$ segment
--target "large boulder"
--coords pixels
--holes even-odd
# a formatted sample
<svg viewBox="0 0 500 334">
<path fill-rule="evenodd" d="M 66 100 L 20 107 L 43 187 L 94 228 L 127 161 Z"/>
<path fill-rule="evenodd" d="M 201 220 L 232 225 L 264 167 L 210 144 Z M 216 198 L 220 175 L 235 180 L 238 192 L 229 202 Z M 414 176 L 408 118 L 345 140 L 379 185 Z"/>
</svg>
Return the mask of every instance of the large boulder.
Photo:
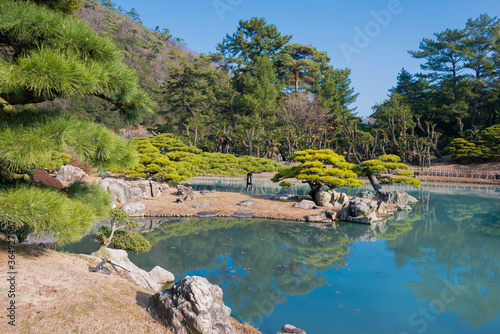
<svg viewBox="0 0 500 334">
<path fill-rule="evenodd" d="M 190 201 L 195 199 L 194 194 L 192 187 L 181 185 L 177 185 L 176 187 L 177 191 L 176 195 L 178 195 L 182 197 L 185 201 Z"/>
<path fill-rule="evenodd" d="M 120 208 L 132 217 L 143 217 L 146 210 L 146 206 L 144 204 L 140 203 L 129 203 Z"/>
<path fill-rule="evenodd" d="M 75 183 L 73 182 L 79 181 L 89 176 L 88 175 L 87 173 L 86 173 L 81 169 L 77 167 L 70 165 L 63 165 L 59 170 L 55 172 L 55 176 L 59 181 L 64 182 Z"/>
<path fill-rule="evenodd" d="M 157 315 L 169 328 L 175 334 L 232 334 L 236 332 L 230 323 L 231 309 L 222 302 L 223 292 L 221 288 L 215 285 L 210 284 L 206 278 L 195 276 L 186 276 L 170 289 L 159 292 L 152 297 L 153 305 Z"/>
<path fill-rule="evenodd" d="M 103 189 L 108 190 L 115 200 L 121 203 L 139 202 L 144 199 L 148 199 L 158 197 L 169 189 L 168 185 L 146 180 L 132 181 L 128 181 L 120 179 L 106 178 L 100 180 L 99 186 Z"/>
<path fill-rule="evenodd" d="M 341 211 L 339 219 L 345 221 L 366 224 L 370 224 L 374 222 L 382 220 L 382 219 L 377 212 L 378 206 L 377 202 L 364 199 L 360 199 L 358 200 L 353 200 L 349 201 Z"/>
<path fill-rule="evenodd" d="M 316 209 L 317 207 L 316 203 L 312 201 L 308 200 L 303 200 L 299 202 L 294 204 L 293 207 L 297 208 L 308 209 Z"/>
<path fill-rule="evenodd" d="M 138 267 L 128 259 L 128 255 L 126 251 L 118 249 L 111 249 L 106 247 L 90 255 L 98 258 L 105 259 L 118 267 L 127 271 L 130 278 L 137 284 L 143 288 L 155 292 L 160 291 L 165 283 L 174 281 L 175 279 L 174 275 L 161 267 L 155 267 L 149 273 Z"/>
<path fill-rule="evenodd" d="M 287 324 L 282 327 L 281 332 L 283 334 L 305 334 L 307 333 L 303 330 L 292 325 L 288 324 Z"/>
<path fill-rule="evenodd" d="M 385 193 L 383 200 L 387 203 L 391 204 L 395 204 L 399 206 L 416 203 L 418 202 L 418 200 L 412 196 L 411 197 L 408 193 L 401 191 L 393 191 Z"/>
<path fill-rule="evenodd" d="M 374 197 L 374 194 L 371 192 L 365 189 L 361 191 L 358 196 L 362 198 L 368 198 L 370 199 Z"/>
<path fill-rule="evenodd" d="M 330 203 L 332 200 L 332 195 L 330 192 L 324 191 L 319 191 L 315 193 L 314 201 L 318 206 L 329 207 L 334 206 Z"/>
</svg>

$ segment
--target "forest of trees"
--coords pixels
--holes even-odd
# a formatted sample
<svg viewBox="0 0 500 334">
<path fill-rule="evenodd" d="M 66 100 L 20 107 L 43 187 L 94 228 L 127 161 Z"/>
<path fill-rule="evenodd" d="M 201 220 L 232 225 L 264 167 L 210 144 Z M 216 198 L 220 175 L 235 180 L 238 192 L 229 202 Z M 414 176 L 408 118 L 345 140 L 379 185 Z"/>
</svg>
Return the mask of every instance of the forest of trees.
<svg viewBox="0 0 500 334">
<path fill-rule="evenodd" d="M 430 164 L 432 158 L 448 154 L 464 162 L 498 159 L 500 144 L 499 104 L 500 82 L 500 21 L 485 14 L 467 22 L 464 29 L 449 29 L 421 42 L 419 49 L 409 54 L 423 61 L 422 73 L 411 74 L 403 69 L 385 101 L 373 107 L 372 123 L 364 124 L 352 106 L 358 95 L 351 85 L 350 70 L 335 68 L 327 54 L 311 45 L 294 44 L 292 36 L 281 34 L 277 27 L 260 18 L 241 20 L 235 32 L 222 36 L 215 53 L 198 55 L 186 48 L 181 38 L 173 38 L 167 29 L 145 29 L 136 9 L 125 10 L 109 0 L 0 0 L 0 194 L 0 230 L 11 228 L 26 236 L 31 231 L 55 233 L 62 243 L 74 240 L 91 227 L 91 223 L 109 214 L 109 196 L 90 186 L 82 184 L 60 190 L 34 186 L 35 179 L 45 178 L 40 170 L 55 170 L 63 164 L 88 165 L 104 170 L 117 170 L 138 176 L 161 176 L 163 180 L 183 180 L 198 173 L 215 172 L 225 175 L 243 173 L 257 167 L 278 171 L 283 167 L 266 159 L 285 160 L 304 150 L 326 150 L 354 164 L 372 160 L 382 164 L 376 157 L 394 155 L 404 163 L 419 165 Z M 164 137 L 128 141 L 114 133 L 139 126 L 153 135 L 165 133 Z M 64 222 L 69 215 L 78 223 L 69 228 Z M 226 154 L 254 157 L 236 160 Z M 166 152 L 166 146 L 176 148 Z"/>
</svg>

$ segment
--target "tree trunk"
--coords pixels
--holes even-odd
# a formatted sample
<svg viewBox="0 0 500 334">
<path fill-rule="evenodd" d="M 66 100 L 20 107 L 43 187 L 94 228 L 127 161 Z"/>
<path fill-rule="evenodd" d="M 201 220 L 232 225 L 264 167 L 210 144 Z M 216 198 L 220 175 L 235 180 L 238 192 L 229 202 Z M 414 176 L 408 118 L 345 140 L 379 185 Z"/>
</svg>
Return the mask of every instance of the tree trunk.
<svg viewBox="0 0 500 334">
<path fill-rule="evenodd" d="M 372 173 L 367 170 L 369 169 L 365 169 L 363 172 L 367 175 L 367 177 L 371 184 L 378 198 L 382 199 L 385 194 L 382 188 L 382 187 L 378 181 L 377 177 Z"/>
</svg>

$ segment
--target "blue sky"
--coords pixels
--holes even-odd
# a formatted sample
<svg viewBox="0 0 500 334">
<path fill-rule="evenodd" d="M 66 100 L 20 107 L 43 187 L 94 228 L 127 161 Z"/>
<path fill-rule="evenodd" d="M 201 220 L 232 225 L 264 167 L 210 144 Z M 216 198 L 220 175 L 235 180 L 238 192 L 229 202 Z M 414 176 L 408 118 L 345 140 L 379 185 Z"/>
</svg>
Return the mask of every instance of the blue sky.
<svg viewBox="0 0 500 334">
<path fill-rule="evenodd" d="M 440 32 L 448 28 L 463 28 L 469 18 L 476 18 L 481 14 L 486 13 L 493 17 L 500 15 L 500 0 L 311 0 L 307 1 L 289 0 L 197 0 L 172 1 L 152 0 L 115 0 L 116 5 L 122 6 L 125 10 L 136 9 L 147 28 L 168 28 L 174 37 L 183 38 L 189 48 L 198 53 L 214 52 L 217 44 L 228 34 L 235 32 L 240 19 L 248 20 L 252 17 L 264 17 L 268 23 L 276 25 L 281 34 L 293 35 L 292 42 L 311 45 L 322 51 L 326 51 L 332 60 L 330 64 L 337 68 L 351 68 L 352 87 L 360 94 L 357 101 L 354 105 L 359 116 L 367 116 L 371 114 L 371 107 L 376 103 L 382 102 L 387 96 L 388 90 L 395 85 L 398 72 L 403 68 L 412 73 L 420 72 L 420 62 L 409 55 L 407 50 L 417 50 L 422 38 L 432 38 L 434 33 Z"/>
</svg>

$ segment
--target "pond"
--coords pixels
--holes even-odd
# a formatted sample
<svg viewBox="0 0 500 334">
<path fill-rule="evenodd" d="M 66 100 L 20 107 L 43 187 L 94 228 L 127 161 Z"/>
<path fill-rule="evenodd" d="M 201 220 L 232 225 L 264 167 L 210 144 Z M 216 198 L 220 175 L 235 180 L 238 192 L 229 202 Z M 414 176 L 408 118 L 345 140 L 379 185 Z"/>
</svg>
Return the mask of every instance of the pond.
<svg viewBox="0 0 500 334">
<path fill-rule="evenodd" d="M 260 220 L 212 219 L 172 220 L 144 219 L 142 230 L 153 245 L 151 252 L 131 255 L 129 259 L 147 271 L 159 265 L 173 272 L 178 280 L 185 275 L 201 275 L 224 290 L 224 302 L 232 309 L 232 314 L 241 321 L 251 323 L 265 333 L 274 334 L 287 322 L 312 333 L 500 333 L 500 200 L 496 192 L 483 196 L 475 194 L 442 194 L 435 190 L 426 189 L 411 193 L 420 198 L 425 197 L 426 203 L 415 205 L 412 213 L 401 213 L 374 227 L 352 224 L 341 224 L 337 229 L 323 226 Z M 88 236 L 82 242 L 64 247 L 68 251 L 89 253 L 97 248 L 97 244 Z"/>
</svg>

